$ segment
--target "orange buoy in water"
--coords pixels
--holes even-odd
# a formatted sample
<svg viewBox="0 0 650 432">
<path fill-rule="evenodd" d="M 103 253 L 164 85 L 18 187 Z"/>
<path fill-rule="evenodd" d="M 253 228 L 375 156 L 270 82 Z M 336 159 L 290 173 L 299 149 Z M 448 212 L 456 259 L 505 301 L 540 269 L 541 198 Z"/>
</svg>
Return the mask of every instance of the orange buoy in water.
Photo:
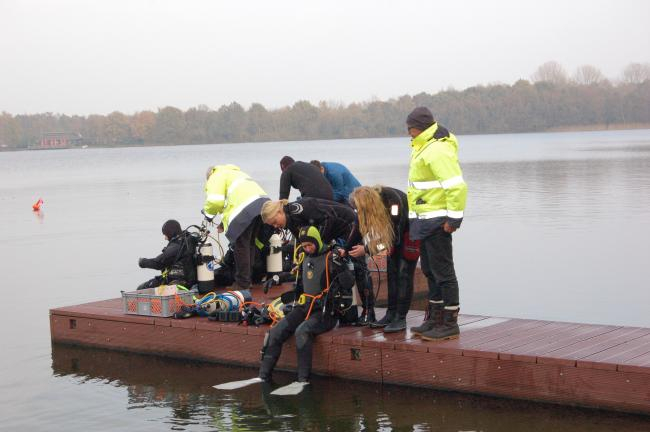
<svg viewBox="0 0 650 432">
<path fill-rule="evenodd" d="M 39 199 L 32 207 L 34 212 L 35 211 L 39 211 L 41 207 L 42 203 L 43 205 L 43 201 L 40 197 Z"/>
</svg>

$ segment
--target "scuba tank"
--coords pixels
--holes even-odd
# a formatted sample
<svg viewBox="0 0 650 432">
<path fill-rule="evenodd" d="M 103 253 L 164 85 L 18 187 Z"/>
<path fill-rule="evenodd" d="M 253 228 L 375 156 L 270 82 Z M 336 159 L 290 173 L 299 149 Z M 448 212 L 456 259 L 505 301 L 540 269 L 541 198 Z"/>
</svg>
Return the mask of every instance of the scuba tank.
<svg viewBox="0 0 650 432">
<path fill-rule="evenodd" d="M 362 305 L 358 291 L 356 283 L 356 278 L 353 286 L 352 289 L 352 305 Z M 354 266 L 353 262 L 349 259 L 347 260 L 346 265 L 349 271 L 354 275 L 355 273 Z"/>
<path fill-rule="evenodd" d="M 282 240 L 278 234 L 273 234 L 269 240 L 269 254 L 266 258 L 266 269 L 268 275 L 272 275 L 280 273 L 283 271 Z"/>
<path fill-rule="evenodd" d="M 197 271 L 198 289 L 200 293 L 206 293 L 212 291 L 214 288 L 214 257 L 211 243 L 204 242 L 204 243 L 199 244 L 197 258 Z"/>
</svg>

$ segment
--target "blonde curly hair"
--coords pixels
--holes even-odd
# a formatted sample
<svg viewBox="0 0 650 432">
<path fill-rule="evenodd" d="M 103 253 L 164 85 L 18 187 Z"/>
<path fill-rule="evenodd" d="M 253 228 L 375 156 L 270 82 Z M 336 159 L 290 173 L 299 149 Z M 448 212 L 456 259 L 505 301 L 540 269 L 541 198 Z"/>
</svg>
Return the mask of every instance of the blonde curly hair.
<svg viewBox="0 0 650 432">
<path fill-rule="evenodd" d="M 393 226 L 390 216 L 389 211 L 385 206 L 381 198 L 380 193 L 383 187 L 378 185 L 373 187 L 365 186 L 358 187 L 354 189 L 349 198 L 350 204 L 357 210 L 359 223 L 359 229 L 362 236 L 371 255 L 375 255 L 385 250 L 391 250 L 395 237 Z"/>
</svg>

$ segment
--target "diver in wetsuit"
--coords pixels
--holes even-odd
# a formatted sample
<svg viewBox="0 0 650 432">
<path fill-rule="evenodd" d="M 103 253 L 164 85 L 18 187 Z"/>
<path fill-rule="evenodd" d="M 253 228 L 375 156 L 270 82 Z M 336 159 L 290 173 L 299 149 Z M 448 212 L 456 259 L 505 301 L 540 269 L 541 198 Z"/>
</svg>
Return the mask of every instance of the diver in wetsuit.
<svg viewBox="0 0 650 432">
<path fill-rule="evenodd" d="M 175 284 L 182 285 L 188 288 L 197 283 L 196 265 L 194 260 L 194 256 L 196 245 L 196 239 L 189 233 L 183 231 L 178 221 L 174 220 L 167 220 L 162 227 L 162 233 L 169 242 L 160 255 L 154 258 L 139 258 L 138 263 L 140 268 L 147 268 L 161 271 L 161 275 L 155 277 L 139 285 L 138 290 L 157 287 L 164 284 Z"/>
<path fill-rule="evenodd" d="M 262 351 L 262 360 L 258 376 L 264 381 L 270 381 L 273 370 L 281 354 L 283 343 L 295 333 L 298 365 L 298 382 L 308 382 L 311 373 L 313 341 L 316 336 L 334 328 L 338 322 L 352 306 L 352 288 L 354 284 L 354 276 L 340 256 L 336 249 L 324 244 L 317 228 L 313 226 L 300 228 L 298 239 L 305 254 L 301 267 L 302 284 L 303 290 L 291 311 L 274 327 L 266 334 Z"/>
</svg>

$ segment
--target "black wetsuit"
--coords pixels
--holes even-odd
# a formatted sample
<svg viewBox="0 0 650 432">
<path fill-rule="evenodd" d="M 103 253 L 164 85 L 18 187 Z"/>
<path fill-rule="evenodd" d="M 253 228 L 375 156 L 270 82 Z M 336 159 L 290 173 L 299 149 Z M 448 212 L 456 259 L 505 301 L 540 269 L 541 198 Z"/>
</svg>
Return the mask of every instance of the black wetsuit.
<svg viewBox="0 0 650 432">
<path fill-rule="evenodd" d="M 280 180 L 280 186 L 279 199 L 289 199 L 291 186 L 299 190 L 302 198 L 318 198 L 328 200 L 333 200 L 334 193 L 332 187 L 327 179 L 323 176 L 318 168 L 312 164 L 300 161 L 296 161 L 283 171 Z"/>
<path fill-rule="evenodd" d="M 348 242 L 353 238 L 357 238 L 356 231 L 356 216 L 353 210 L 348 206 L 333 201 L 314 198 L 306 198 L 298 201 L 289 203 L 284 207 L 284 211 L 287 221 L 286 226 L 296 238 L 301 227 L 310 226 L 316 226 L 320 233 L 322 241 L 328 245 L 332 240 L 343 239 L 346 243 L 346 250 L 352 245 Z"/>
<path fill-rule="evenodd" d="M 407 257 L 404 252 L 405 242 L 409 227 L 407 195 L 400 190 L 388 187 L 382 187 L 380 195 L 383 203 L 390 215 L 395 236 L 393 248 L 387 259 L 388 299 L 388 314 L 393 316 L 396 312 L 400 319 L 404 319 L 410 307 L 413 294 L 413 280 L 417 262 L 417 258 Z"/>
<path fill-rule="evenodd" d="M 163 274 L 141 284 L 137 289 L 142 289 L 156 287 L 161 285 L 174 283 L 183 285 L 189 288 L 197 282 L 196 265 L 194 261 L 194 257 L 196 242 L 192 235 L 187 233 L 181 233 L 171 239 L 160 255 L 154 258 L 141 258 L 138 265 L 142 268 L 148 268 L 162 271 Z"/>
<path fill-rule="evenodd" d="M 285 205 L 284 210 L 287 221 L 286 227 L 296 237 L 301 227 L 313 225 L 318 228 L 324 243 L 328 244 L 333 240 L 341 239 L 344 243 L 344 247 L 348 252 L 353 246 L 361 243 L 361 237 L 358 230 L 356 215 L 350 206 L 331 201 L 311 198 L 307 198 Z M 351 257 L 354 267 L 356 281 L 358 290 L 361 297 L 363 310 L 374 308 L 374 296 L 371 279 L 368 270 L 365 256 L 357 258 Z"/>
<path fill-rule="evenodd" d="M 302 274 L 304 293 L 310 295 L 305 297 L 305 303 L 296 305 L 278 324 L 269 331 L 262 350 L 263 354 L 259 374 L 260 378 L 266 381 L 270 380 L 272 372 L 281 354 L 283 343 L 295 333 L 295 341 L 297 357 L 298 381 L 308 381 L 311 371 L 312 361 L 313 341 L 316 336 L 330 330 L 335 327 L 339 319 L 344 316 L 346 311 L 340 308 L 335 298 L 347 297 L 351 302 L 351 289 L 354 283 L 353 277 L 344 262 L 328 252 L 328 248 L 324 248 L 323 252 L 318 255 L 306 257 L 302 265 Z M 316 300 L 313 296 L 320 295 L 330 281 L 329 292 Z M 325 273 L 329 269 L 329 277 Z"/>
</svg>

